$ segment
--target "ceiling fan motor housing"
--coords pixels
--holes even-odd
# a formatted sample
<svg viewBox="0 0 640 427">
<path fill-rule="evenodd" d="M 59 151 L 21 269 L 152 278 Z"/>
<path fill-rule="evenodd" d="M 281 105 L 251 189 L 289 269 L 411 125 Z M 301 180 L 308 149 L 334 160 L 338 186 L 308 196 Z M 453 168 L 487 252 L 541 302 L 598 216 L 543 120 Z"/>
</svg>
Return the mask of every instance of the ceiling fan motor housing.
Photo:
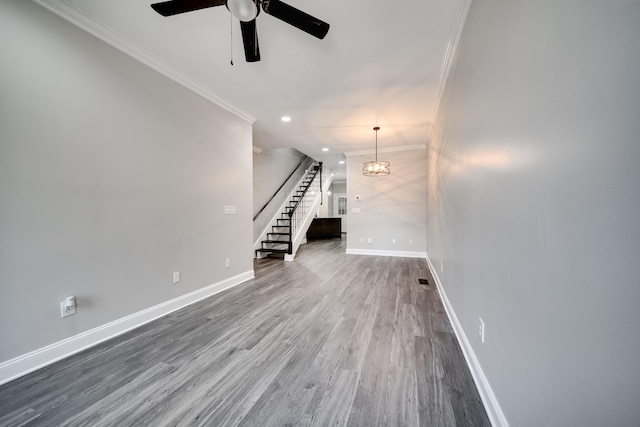
<svg viewBox="0 0 640 427">
<path fill-rule="evenodd" d="M 238 19 L 243 22 L 248 22 L 254 20 L 258 15 L 260 11 L 259 4 L 259 0 L 226 0 L 225 4 L 227 8 L 232 15 Z"/>
</svg>

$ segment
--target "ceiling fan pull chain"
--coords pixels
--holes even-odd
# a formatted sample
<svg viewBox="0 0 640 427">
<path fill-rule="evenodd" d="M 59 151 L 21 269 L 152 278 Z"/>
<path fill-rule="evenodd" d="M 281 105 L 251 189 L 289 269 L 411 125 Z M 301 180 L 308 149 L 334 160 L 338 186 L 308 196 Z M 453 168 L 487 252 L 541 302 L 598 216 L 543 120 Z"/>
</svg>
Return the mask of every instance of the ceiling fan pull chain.
<svg viewBox="0 0 640 427">
<path fill-rule="evenodd" d="M 233 15 L 230 15 L 230 65 L 232 66 L 234 65 L 233 60 Z"/>
</svg>

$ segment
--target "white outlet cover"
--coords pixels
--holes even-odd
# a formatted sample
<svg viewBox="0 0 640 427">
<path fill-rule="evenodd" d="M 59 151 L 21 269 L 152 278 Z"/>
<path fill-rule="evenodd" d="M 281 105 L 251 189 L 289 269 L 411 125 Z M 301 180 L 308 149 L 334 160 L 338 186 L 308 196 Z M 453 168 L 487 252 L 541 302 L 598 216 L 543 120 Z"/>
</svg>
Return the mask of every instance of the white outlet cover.
<svg viewBox="0 0 640 427">
<path fill-rule="evenodd" d="M 60 308 L 61 318 L 63 318 L 76 314 L 76 306 L 70 306 L 68 305 L 66 300 L 60 302 Z"/>
<path fill-rule="evenodd" d="M 174 284 L 180 282 L 181 278 L 181 273 L 178 271 L 173 273 L 173 282 Z"/>
</svg>

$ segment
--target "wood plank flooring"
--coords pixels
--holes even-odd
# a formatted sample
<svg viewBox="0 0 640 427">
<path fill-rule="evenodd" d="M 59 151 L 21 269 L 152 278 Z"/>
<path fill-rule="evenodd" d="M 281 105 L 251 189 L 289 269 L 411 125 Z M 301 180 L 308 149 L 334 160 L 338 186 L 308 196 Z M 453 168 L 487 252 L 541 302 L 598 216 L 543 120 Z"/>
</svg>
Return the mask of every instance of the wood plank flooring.
<svg viewBox="0 0 640 427">
<path fill-rule="evenodd" d="M 126 334 L 0 387 L 0 426 L 412 426 L 490 426 L 487 417 L 424 260 L 417 259 L 345 255 L 345 240 L 335 239 L 304 244 L 293 263 L 270 259 L 256 260 L 255 279 L 152 322 Z M 418 278 L 429 278 L 430 286 L 418 285 Z"/>
</svg>

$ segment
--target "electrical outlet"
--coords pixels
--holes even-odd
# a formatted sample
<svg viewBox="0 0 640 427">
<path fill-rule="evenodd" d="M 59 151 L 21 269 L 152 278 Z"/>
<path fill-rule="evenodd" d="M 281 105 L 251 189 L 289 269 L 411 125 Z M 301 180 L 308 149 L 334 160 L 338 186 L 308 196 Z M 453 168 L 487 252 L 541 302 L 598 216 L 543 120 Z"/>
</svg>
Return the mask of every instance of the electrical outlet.
<svg viewBox="0 0 640 427">
<path fill-rule="evenodd" d="M 368 244 L 371 244 L 372 243 L 372 239 L 370 236 L 367 241 Z"/>
<path fill-rule="evenodd" d="M 75 296 L 71 296 L 66 298 L 64 298 L 66 299 L 60 302 L 60 306 L 61 318 L 63 318 L 76 314 L 76 300 Z"/>
<path fill-rule="evenodd" d="M 443 273 L 443 263 L 441 260 L 440 265 L 440 272 Z"/>
<path fill-rule="evenodd" d="M 410 245 L 413 245 L 413 240 L 411 237 L 408 241 L 409 246 Z"/>
<path fill-rule="evenodd" d="M 396 240 L 394 237 L 392 240 L 392 244 L 396 245 L 394 244 L 396 244 Z"/>
<path fill-rule="evenodd" d="M 175 284 L 181 281 L 181 272 L 179 271 L 173 273 L 173 283 Z"/>
<path fill-rule="evenodd" d="M 225 261 L 225 268 L 230 268 L 231 264 L 231 262 L 230 258 L 226 258 Z"/>
<path fill-rule="evenodd" d="M 481 342 L 482 343 L 486 342 L 485 341 L 485 324 L 481 317 L 480 319 L 479 317 L 479 322 L 478 331 Z"/>
</svg>

